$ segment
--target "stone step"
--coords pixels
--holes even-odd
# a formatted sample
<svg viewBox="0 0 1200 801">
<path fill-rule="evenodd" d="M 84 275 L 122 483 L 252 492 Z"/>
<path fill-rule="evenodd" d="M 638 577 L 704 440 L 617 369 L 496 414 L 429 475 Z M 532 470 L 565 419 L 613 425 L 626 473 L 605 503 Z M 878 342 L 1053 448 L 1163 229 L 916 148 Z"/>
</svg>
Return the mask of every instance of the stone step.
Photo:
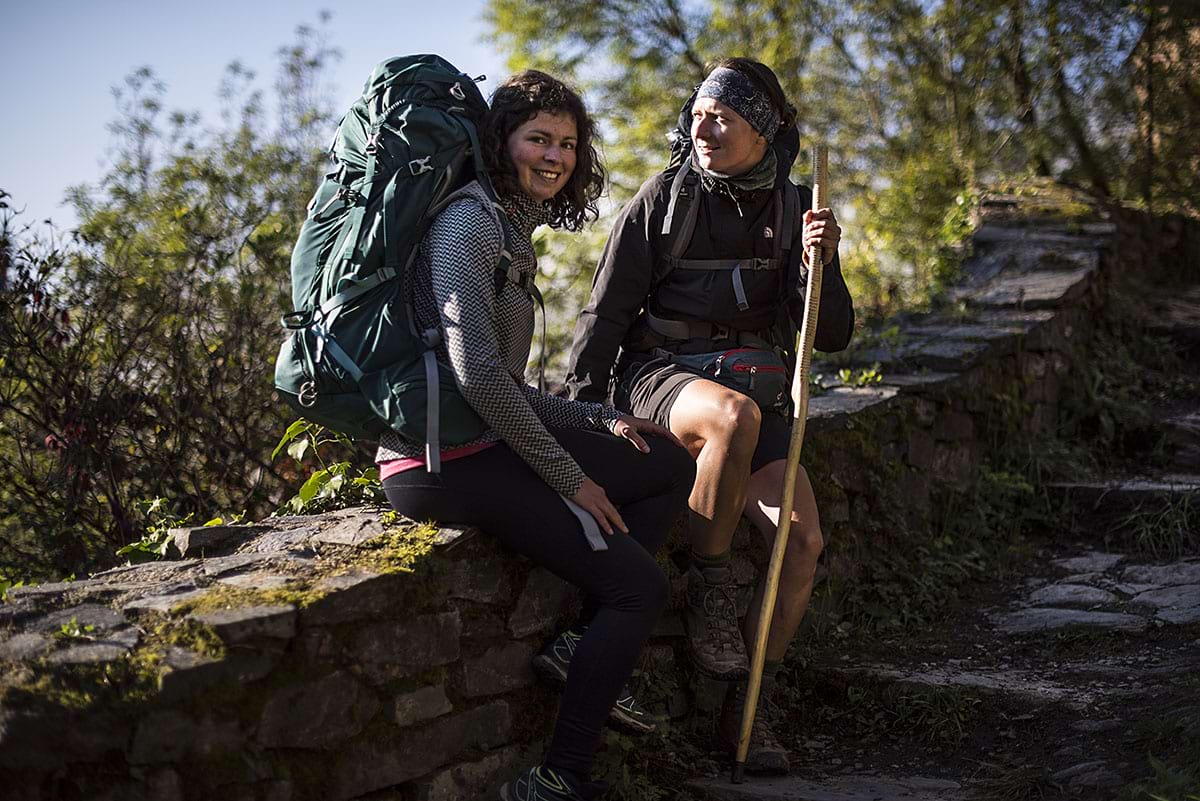
<svg viewBox="0 0 1200 801">
<path fill-rule="evenodd" d="M 806 691 L 804 705 L 780 710 L 798 731 L 776 721 L 776 731 L 792 749 L 793 777 L 749 778 L 743 785 L 730 784 L 727 765 L 686 785 L 695 801 L 955 801 L 968 798 L 1025 797 L 1010 794 L 1015 769 L 1034 786 L 1055 786 L 1071 797 L 1111 797 L 1113 789 L 1129 783 L 1143 767 L 1126 752 L 1134 727 L 1127 715 L 1155 714 L 1188 696 L 1181 688 L 1200 663 L 1200 642 L 1189 629 L 1174 626 L 1200 621 L 1200 559 L 1190 558 L 1161 563 L 1119 552 L 1059 552 L 1059 559 L 1039 561 L 1039 574 L 1007 586 L 1005 606 L 978 610 L 953 624 L 958 637 L 945 632 L 925 640 L 877 648 L 873 659 L 833 652 L 811 661 L 798 681 Z M 865 719 L 902 721 L 915 710 L 930 711 L 960 721 L 962 737 L 952 752 L 905 737 L 856 741 L 843 739 Z M 857 712 L 807 717 L 814 705 L 843 709 L 849 704 Z M 1007 627 L 998 622 L 1019 615 L 1038 617 L 1037 625 Z M 840 744 L 840 751 L 826 750 L 831 740 Z"/>
<path fill-rule="evenodd" d="M 969 659 L 951 659 L 942 664 L 899 665 L 879 664 L 852 666 L 817 666 L 809 676 L 814 685 L 828 685 L 835 696 L 844 697 L 848 687 L 871 688 L 878 693 L 900 693 L 911 698 L 947 692 L 962 693 L 986 704 L 980 709 L 982 720 L 991 720 L 1001 710 L 1021 709 L 1031 711 L 1054 706 L 1056 717 L 1082 714 L 1098 703 L 1114 697 L 1128 697 L 1133 693 L 1124 678 L 1127 668 L 1112 665 L 1105 658 L 1046 662 L 1042 665 L 1004 660 L 975 664 Z M 1087 682 L 1080 682 L 1081 675 L 1089 678 Z"/>
<path fill-rule="evenodd" d="M 958 801 L 970 797 L 959 782 L 922 776 L 898 777 L 879 775 L 833 775 L 817 781 L 792 776 L 763 778 L 747 777 L 746 782 L 736 785 L 731 783 L 729 776 L 696 780 L 688 783 L 687 788 L 695 792 L 694 801 Z"/>
<path fill-rule="evenodd" d="M 1065 306 L 1079 299 L 1087 292 L 1096 271 L 1096 266 L 1093 262 L 1080 267 L 1069 261 L 1057 263 L 1067 269 L 1040 269 L 1023 272 L 1004 271 L 989 281 L 977 286 L 958 287 L 950 291 L 949 296 L 952 301 L 961 302 L 977 308 L 1015 308 L 1023 310 L 1050 309 Z"/>
<path fill-rule="evenodd" d="M 1167 291 L 1151 299 L 1153 320 L 1147 327 L 1148 333 L 1166 338 L 1176 345 L 1178 355 L 1187 362 L 1200 363 L 1200 285 L 1183 289 Z"/>
<path fill-rule="evenodd" d="M 1194 514 L 1200 512 L 1200 473 L 1179 472 L 1155 476 L 1129 476 L 1101 478 L 1081 481 L 1059 481 L 1046 484 L 1046 488 L 1072 506 L 1075 513 L 1075 530 L 1090 531 L 1099 537 L 1110 534 L 1132 515 L 1161 513 L 1175 507 L 1182 514 L 1189 510 Z"/>
<path fill-rule="evenodd" d="M 1120 612 L 1054 607 L 1036 607 L 995 614 L 992 619 L 997 628 L 1007 634 L 1018 635 L 1076 629 L 1091 629 L 1100 631 L 1141 632 L 1148 628 L 1152 621 L 1144 617 Z"/>
<path fill-rule="evenodd" d="M 1163 564 L 1149 564 L 1135 561 L 1119 554 L 1091 553 L 1083 556 L 1057 560 L 1052 564 L 1069 575 L 1056 579 L 1030 579 L 1006 608 L 989 610 L 988 618 L 999 631 L 1012 635 L 1024 635 L 1068 629 L 1135 633 L 1170 625 L 1189 625 L 1200 622 L 1200 559 L 1183 559 Z"/>
<path fill-rule="evenodd" d="M 1172 463 L 1177 470 L 1200 473 L 1200 407 L 1187 407 L 1179 409 L 1168 410 L 1160 420 L 1166 437 L 1166 446 Z"/>
</svg>

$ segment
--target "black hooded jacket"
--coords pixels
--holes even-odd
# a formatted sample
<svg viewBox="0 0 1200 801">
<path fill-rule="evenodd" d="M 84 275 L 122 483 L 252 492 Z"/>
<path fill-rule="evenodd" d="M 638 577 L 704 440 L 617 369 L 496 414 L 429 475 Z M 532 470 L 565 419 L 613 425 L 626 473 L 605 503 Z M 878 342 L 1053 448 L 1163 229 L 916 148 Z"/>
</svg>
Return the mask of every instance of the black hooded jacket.
<svg viewBox="0 0 1200 801">
<path fill-rule="evenodd" d="M 660 317 L 682 318 L 671 313 L 672 282 L 682 270 L 664 274 L 663 256 L 667 243 L 661 229 L 670 199 L 671 182 L 678 168 L 674 167 L 647 180 L 622 210 L 610 234 L 593 281 L 592 293 L 576 324 L 566 383 L 571 398 L 603 402 L 609 395 L 619 351 L 626 358 L 658 348 L 679 352 L 716 350 L 723 346 L 668 340 L 650 329 L 646 322 L 647 304 Z M 700 205 L 695 231 L 682 257 L 692 259 L 770 257 L 773 242 L 766 236 L 774 218 L 771 189 L 741 195 L 736 199 L 701 188 L 695 201 Z M 785 271 L 776 271 L 771 283 L 748 288 L 752 305 L 762 315 L 749 326 L 733 326 L 767 336 L 790 352 L 803 319 L 803 304 L 807 275 L 802 258 L 802 225 L 795 225 Z M 846 348 L 855 325 L 852 302 L 836 257 L 823 270 L 820 312 L 814 347 L 828 353 Z M 776 187 L 787 177 L 800 145 L 794 129 L 774 142 L 779 165 Z M 726 292 L 714 293 L 705 321 L 726 325 L 736 316 L 743 324 L 748 319 L 729 306 Z M 799 185 L 800 210 L 812 208 L 812 189 Z M 681 113 L 681 131 L 688 124 Z M 694 296 L 696 285 L 685 288 Z"/>
</svg>

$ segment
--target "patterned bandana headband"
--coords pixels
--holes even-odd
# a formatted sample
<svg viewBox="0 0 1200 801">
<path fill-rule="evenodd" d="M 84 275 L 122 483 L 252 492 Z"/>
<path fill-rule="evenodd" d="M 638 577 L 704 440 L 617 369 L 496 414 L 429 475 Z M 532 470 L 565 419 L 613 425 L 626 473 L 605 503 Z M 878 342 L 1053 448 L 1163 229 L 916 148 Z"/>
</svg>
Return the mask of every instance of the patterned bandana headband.
<svg viewBox="0 0 1200 801">
<path fill-rule="evenodd" d="M 772 141 L 781 123 L 780 115 L 766 94 L 758 88 L 750 78 L 738 71 L 727 67 L 719 67 L 709 74 L 697 91 L 697 98 L 710 98 L 730 108 L 743 118 L 760 134 L 766 138 L 768 142 Z"/>
</svg>

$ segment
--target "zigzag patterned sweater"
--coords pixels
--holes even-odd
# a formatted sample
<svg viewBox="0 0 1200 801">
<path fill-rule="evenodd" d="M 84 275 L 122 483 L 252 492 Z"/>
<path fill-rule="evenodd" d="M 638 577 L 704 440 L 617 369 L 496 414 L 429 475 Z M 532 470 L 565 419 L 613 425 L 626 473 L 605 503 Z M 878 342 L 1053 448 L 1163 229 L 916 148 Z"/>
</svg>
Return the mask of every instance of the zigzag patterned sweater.
<svg viewBox="0 0 1200 801">
<path fill-rule="evenodd" d="M 421 329 L 437 327 L 444 335 L 436 350 L 439 363 L 452 374 L 465 399 L 490 427 L 484 434 L 461 448 L 504 440 L 552 489 L 569 498 L 578 491 L 586 477 L 580 467 L 547 431 L 546 426 L 610 431 L 621 412 L 603 404 L 569 400 L 548 394 L 526 384 L 524 377 L 535 327 L 535 302 L 522 288 L 507 281 L 497 294 L 494 278 L 503 240 L 502 228 L 483 189 L 476 183 L 468 187 L 432 224 L 414 260 L 413 295 L 414 312 Z M 534 229 L 548 220 L 544 207 L 526 195 L 501 198 L 512 234 L 512 264 L 524 275 L 535 275 L 536 261 L 531 238 Z M 423 458 L 424 445 L 389 431 L 381 436 L 375 461 Z"/>
</svg>

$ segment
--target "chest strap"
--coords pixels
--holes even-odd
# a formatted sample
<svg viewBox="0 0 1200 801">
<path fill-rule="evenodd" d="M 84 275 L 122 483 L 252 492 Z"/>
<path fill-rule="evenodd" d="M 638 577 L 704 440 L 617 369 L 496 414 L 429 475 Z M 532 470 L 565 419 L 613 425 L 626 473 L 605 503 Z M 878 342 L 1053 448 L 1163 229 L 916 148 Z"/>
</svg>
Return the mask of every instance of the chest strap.
<svg viewBox="0 0 1200 801">
<path fill-rule="evenodd" d="M 747 311 L 750 306 L 744 286 L 742 274 L 744 270 L 757 271 L 779 270 L 783 264 L 781 258 L 715 259 L 687 259 L 668 257 L 666 261 L 671 272 L 675 270 L 726 271 L 730 272 L 732 286 L 739 311 Z"/>
<path fill-rule="evenodd" d="M 774 224 L 770 231 L 774 238 L 772 258 L 724 259 L 686 259 L 682 257 L 691 240 L 696 224 L 700 203 L 700 190 L 698 178 L 691 176 L 691 158 L 686 158 L 680 166 L 671 183 L 668 206 L 661 232 L 667 239 L 666 252 L 662 259 L 664 268 L 658 280 L 659 285 L 676 269 L 721 271 L 730 271 L 731 284 L 738 309 L 743 312 L 749 310 L 750 306 L 742 276 L 743 270 L 780 270 L 786 263 L 785 252 L 789 250 L 798 206 L 798 194 L 794 185 L 785 179 L 782 190 L 776 189 L 773 194 Z M 675 230 L 674 222 L 681 199 L 684 205 L 684 218 L 681 229 Z"/>
</svg>

